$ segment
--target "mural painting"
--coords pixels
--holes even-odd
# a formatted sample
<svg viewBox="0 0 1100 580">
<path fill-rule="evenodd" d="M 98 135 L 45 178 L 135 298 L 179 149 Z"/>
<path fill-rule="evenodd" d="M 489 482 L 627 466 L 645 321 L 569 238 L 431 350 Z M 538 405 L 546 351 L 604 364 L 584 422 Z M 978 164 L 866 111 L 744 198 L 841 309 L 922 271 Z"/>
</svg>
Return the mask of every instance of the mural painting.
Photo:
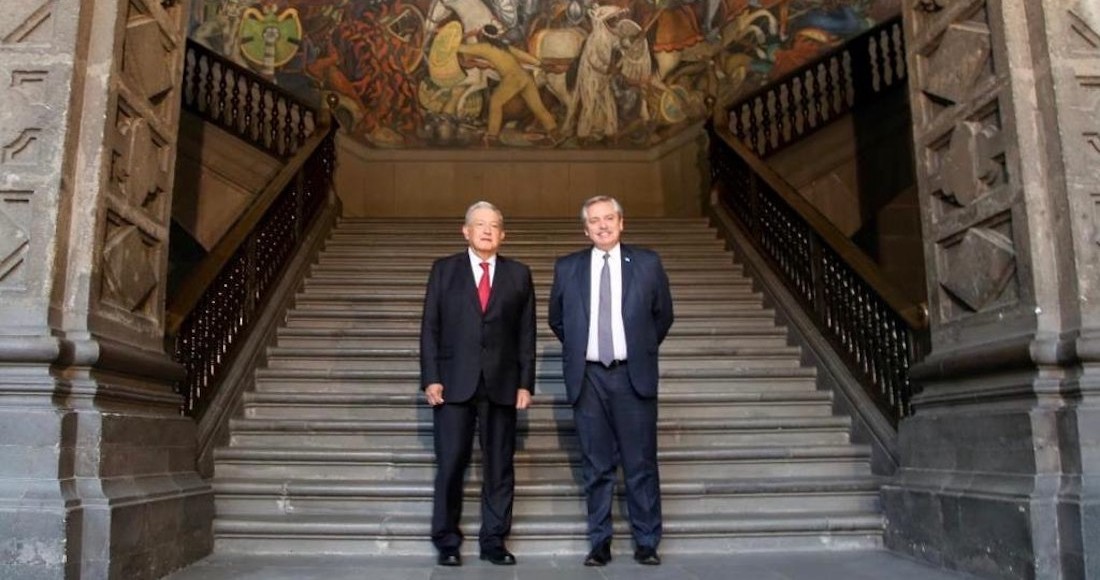
<svg viewBox="0 0 1100 580">
<path fill-rule="evenodd" d="M 879 22 L 899 14 L 899 0 L 282 0 L 276 3 L 247 0 L 197 0 L 194 5 L 191 37 L 314 103 L 331 94 L 338 97 L 340 126 L 373 148 L 445 147 L 642 148 L 652 146 L 708 115 L 707 102 L 728 103 L 789 72 Z"/>
</svg>

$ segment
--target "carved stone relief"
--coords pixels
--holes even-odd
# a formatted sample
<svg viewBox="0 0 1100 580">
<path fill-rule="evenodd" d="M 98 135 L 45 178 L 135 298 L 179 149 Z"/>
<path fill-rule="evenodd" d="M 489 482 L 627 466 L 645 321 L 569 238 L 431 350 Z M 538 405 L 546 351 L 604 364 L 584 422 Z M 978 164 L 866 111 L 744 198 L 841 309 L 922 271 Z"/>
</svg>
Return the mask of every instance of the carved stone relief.
<svg viewBox="0 0 1100 580">
<path fill-rule="evenodd" d="M 5 3 L 4 10 L 4 17 L 0 25 L 0 44 L 47 44 L 53 39 L 53 12 L 55 8 L 55 0 L 47 0 L 38 2 L 14 3 Z"/>
<path fill-rule="evenodd" d="M 118 321 L 134 322 L 133 314 L 145 321 L 130 328 L 136 332 L 155 332 L 161 313 L 163 255 L 167 245 L 172 165 L 175 146 L 175 120 L 178 98 L 176 90 L 180 80 L 178 57 L 182 43 L 182 27 L 179 6 L 157 0 L 134 0 L 128 3 L 121 50 L 116 56 L 119 84 L 112 132 L 106 145 L 111 152 L 107 194 L 108 222 L 103 234 L 99 301 L 104 307 L 100 314 Z"/>
<path fill-rule="evenodd" d="M 157 221 L 162 220 L 164 192 L 168 189 L 167 179 L 169 172 L 170 149 L 164 141 L 150 126 L 149 122 L 133 113 L 121 101 L 116 120 L 116 127 L 119 136 L 113 152 L 111 178 L 116 188 L 131 205 L 145 210 Z"/>
<path fill-rule="evenodd" d="M 968 230 L 956 240 L 943 244 L 942 257 L 941 287 L 948 292 L 955 302 L 970 312 L 981 311 L 998 303 L 1009 293 L 1014 299 L 1015 292 L 1006 292 L 1014 278 L 1016 264 L 1014 247 L 1011 239 L 1001 231 L 984 227 L 975 227 Z"/>
<path fill-rule="evenodd" d="M 32 192 L 28 191 L 0 191 L 0 288 L 10 289 L 21 288 L 24 282 L 24 269 L 22 268 L 30 238 L 25 226 L 30 220 L 29 202 Z"/>
<path fill-rule="evenodd" d="M 990 31 L 985 23 L 970 21 L 948 25 L 938 46 L 925 58 L 923 90 L 928 97 L 950 105 L 965 102 L 981 79 L 990 77 L 992 70 Z"/>
<path fill-rule="evenodd" d="M 135 225 L 125 223 L 119 216 L 110 216 L 104 248 L 103 300 L 131 312 L 149 315 L 149 298 L 160 281 L 157 256 L 158 243 L 141 232 Z"/>
<path fill-rule="evenodd" d="M 173 43 L 166 37 L 157 21 L 152 17 L 133 10 L 127 23 L 123 47 L 124 55 L 122 66 L 123 73 L 130 81 L 130 88 L 153 105 L 160 103 L 173 87 L 175 81 L 173 68 L 165 64 L 172 61 Z"/>
</svg>

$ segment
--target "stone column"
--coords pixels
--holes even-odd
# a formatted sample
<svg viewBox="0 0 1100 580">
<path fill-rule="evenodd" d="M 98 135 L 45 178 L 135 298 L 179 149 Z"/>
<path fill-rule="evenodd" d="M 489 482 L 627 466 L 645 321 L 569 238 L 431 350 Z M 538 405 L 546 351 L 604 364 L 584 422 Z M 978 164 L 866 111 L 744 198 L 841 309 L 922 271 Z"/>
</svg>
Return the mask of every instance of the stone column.
<svg viewBox="0 0 1100 580">
<path fill-rule="evenodd" d="M 187 6 L 167 0 L 14 0 L 5 4 L 0 26 L 0 536 L 0 578 L 156 578 L 207 553 L 211 546 L 212 493 L 194 468 L 194 424 L 178 412 L 180 401 L 172 387 L 182 371 L 164 352 L 164 287 Z"/>
<path fill-rule="evenodd" d="M 948 567 L 1010 578 L 1100 578 L 1100 412 L 1100 235 L 1100 2 L 1094 0 L 904 0 L 904 12 L 932 329 L 932 355 L 913 372 L 922 390 L 914 400 L 915 415 L 899 426 L 901 469 L 884 491 L 890 547 Z"/>
</svg>

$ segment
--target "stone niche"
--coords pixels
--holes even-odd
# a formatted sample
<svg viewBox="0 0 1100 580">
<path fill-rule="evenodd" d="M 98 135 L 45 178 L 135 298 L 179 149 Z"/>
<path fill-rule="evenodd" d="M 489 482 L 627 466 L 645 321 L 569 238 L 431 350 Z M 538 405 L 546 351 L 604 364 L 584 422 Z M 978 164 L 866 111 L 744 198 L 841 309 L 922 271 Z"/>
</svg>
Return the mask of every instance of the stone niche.
<svg viewBox="0 0 1100 580">
<path fill-rule="evenodd" d="M 576 217 L 582 202 L 593 195 L 611 195 L 622 201 L 628 216 L 647 217 L 675 216 L 682 217 L 699 216 L 709 180 L 706 167 L 707 137 L 700 124 L 646 150 L 516 150 L 512 149 L 398 150 L 371 149 L 346 136 L 338 139 L 337 150 L 336 187 L 346 217 L 452 217 L 462 215 L 468 205 L 481 199 L 495 203 L 509 217 Z"/>
</svg>

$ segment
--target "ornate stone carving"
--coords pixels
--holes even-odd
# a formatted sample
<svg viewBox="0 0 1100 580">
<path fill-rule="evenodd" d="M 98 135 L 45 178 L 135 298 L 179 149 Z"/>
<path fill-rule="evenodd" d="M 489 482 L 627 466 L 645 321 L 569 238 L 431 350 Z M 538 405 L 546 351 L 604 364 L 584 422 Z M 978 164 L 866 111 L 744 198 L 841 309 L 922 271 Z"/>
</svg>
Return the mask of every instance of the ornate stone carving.
<svg viewBox="0 0 1100 580">
<path fill-rule="evenodd" d="M 9 3 L 5 3 L 3 23 L 0 23 L 0 44 L 46 44 L 52 39 L 53 33 L 52 25 L 55 0 L 47 0 L 37 4 L 30 2 L 13 6 Z"/>
<path fill-rule="evenodd" d="M 37 142 L 40 129 L 36 128 L 25 128 L 15 138 L 0 147 L 0 164 L 30 166 L 37 165 L 39 160 L 40 148 Z"/>
<path fill-rule="evenodd" d="M 996 127 L 975 122 L 965 121 L 957 124 L 953 132 L 941 166 L 942 194 L 961 206 L 969 205 L 987 193 L 1000 182 L 1003 171 L 1001 164 L 994 160 L 994 156 L 1003 151 L 1000 132 Z"/>
<path fill-rule="evenodd" d="M 154 248 L 151 240 L 146 240 L 138 228 L 128 224 L 121 224 L 109 231 L 104 250 L 103 295 L 104 300 L 117 305 L 131 312 L 141 309 L 159 282 Z"/>
<path fill-rule="evenodd" d="M 173 48 L 171 41 L 166 37 L 155 19 L 134 10 L 127 24 L 124 45 L 123 71 L 132 81 L 132 89 L 151 103 L 157 104 L 170 92 L 174 85 L 174 68 L 166 65 L 174 60 L 172 56 Z"/>
<path fill-rule="evenodd" d="M 975 85 L 990 68 L 990 55 L 991 49 L 989 28 L 983 24 L 975 22 L 952 23 L 945 32 L 939 45 L 927 59 L 925 64 L 923 89 L 926 94 L 953 104 L 965 101 Z"/>
<path fill-rule="evenodd" d="M 120 138 L 116 145 L 112 160 L 112 178 L 117 188 L 131 204 L 151 210 L 155 217 L 160 218 L 159 207 L 156 203 L 168 186 L 167 181 L 169 152 L 162 140 L 154 133 L 147 121 L 139 117 L 130 115 L 124 108 L 120 108 L 117 117 L 117 128 Z"/>
<path fill-rule="evenodd" d="M 971 311 L 980 311 L 997 301 L 1013 278 L 1016 269 L 1015 252 L 1011 239 L 991 229 L 973 228 L 965 232 L 958 243 L 943 248 L 942 257 L 944 264 L 940 285 L 953 297 Z"/>
<path fill-rule="evenodd" d="M 0 192 L 0 249 L 0 288 L 9 288 L 20 284 L 21 280 L 14 273 L 22 266 L 29 241 L 29 235 L 23 227 L 29 217 L 28 202 L 31 192 L 27 191 L 19 192 Z"/>
<path fill-rule="evenodd" d="M 929 13 L 936 12 L 943 10 L 949 0 L 915 0 L 914 7 L 919 10 Z"/>
</svg>

